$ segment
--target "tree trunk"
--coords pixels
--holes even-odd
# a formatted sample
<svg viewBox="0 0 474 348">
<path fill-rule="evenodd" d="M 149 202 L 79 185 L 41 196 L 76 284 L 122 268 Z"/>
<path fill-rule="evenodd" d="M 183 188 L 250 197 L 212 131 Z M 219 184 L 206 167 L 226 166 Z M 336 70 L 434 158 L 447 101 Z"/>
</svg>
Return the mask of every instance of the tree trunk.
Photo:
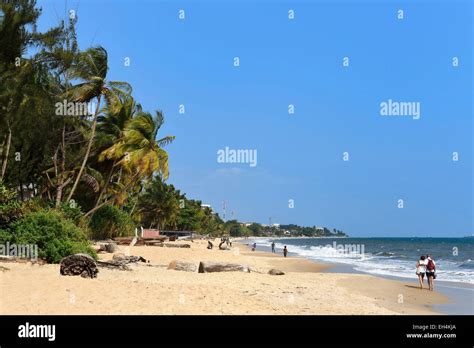
<svg viewBox="0 0 474 348">
<path fill-rule="evenodd" d="M 184 261 L 174 260 L 172 261 L 171 261 L 168 267 L 169 270 L 173 270 L 191 272 L 196 272 L 197 268 L 197 265 L 194 263 Z"/>
<path fill-rule="evenodd" d="M 65 125 L 66 127 L 64 120 L 63 121 L 62 139 L 61 146 L 61 172 L 59 176 L 58 183 L 58 185 L 56 195 L 56 203 L 55 205 L 57 209 L 60 205 L 62 198 L 63 189 L 65 185 L 64 186 L 65 172 Z"/>
<path fill-rule="evenodd" d="M 68 276 L 76 276 L 78 275 L 85 278 L 96 278 L 98 272 L 97 265 L 95 261 L 92 257 L 87 254 L 76 254 L 65 257 L 61 260 L 60 265 L 60 274 Z"/>
<path fill-rule="evenodd" d="M 93 142 L 95 136 L 95 132 L 97 123 L 98 113 L 99 115 L 101 97 L 100 94 L 97 98 L 97 105 L 92 126 L 91 134 L 83 161 L 80 169 L 73 186 L 67 200 L 69 202 L 74 194 L 86 165 L 89 157 Z"/>
<path fill-rule="evenodd" d="M 92 214 L 99 209 L 104 205 L 108 203 L 110 201 L 106 200 L 104 202 L 90 210 L 83 216 L 86 217 Z"/>
<path fill-rule="evenodd" d="M 222 272 L 237 271 L 250 273 L 250 268 L 246 265 L 240 264 L 224 263 L 208 262 L 204 262 L 200 261 L 199 268 L 198 272 L 201 273 Z"/>
<path fill-rule="evenodd" d="M 6 147 L 6 151 L 3 157 L 2 170 L 0 178 L 0 180 L 3 180 L 5 175 L 7 166 L 10 149 L 12 134 L 10 126 L 8 126 L 9 133 L 6 141 L 7 142 Z"/>
<path fill-rule="evenodd" d="M 192 246 L 189 244 L 184 244 L 170 243 L 166 243 L 165 242 L 164 247 L 173 248 L 189 248 Z"/>
<path fill-rule="evenodd" d="M 113 173 L 113 170 L 115 166 L 116 162 L 116 160 L 114 160 L 111 168 L 104 184 L 104 186 L 101 191 L 95 205 L 96 208 L 98 206 L 102 197 L 106 191 L 107 188 Z"/>
</svg>

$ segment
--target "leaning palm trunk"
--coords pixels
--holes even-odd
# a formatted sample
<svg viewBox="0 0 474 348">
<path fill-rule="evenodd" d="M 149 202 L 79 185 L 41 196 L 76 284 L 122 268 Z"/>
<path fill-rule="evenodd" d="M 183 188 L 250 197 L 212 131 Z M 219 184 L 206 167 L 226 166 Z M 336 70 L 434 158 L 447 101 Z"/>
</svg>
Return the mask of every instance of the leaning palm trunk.
<svg viewBox="0 0 474 348">
<path fill-rule="evenodd" d="M 107 178 L 106 179 L 106 183 L 105 181 L 104 186 L 102 189 L 96 202 L 95 206 L 96 208 L 99 204 L 108 187 L 110 181 L 116 164 L 116 160 L 114 160 L 112 166 L 110 170 Z"/>
<path fill-rule="evenodd" d="M 60 206 L 62 198 L 63 188 L 66 186 L 64 180 L 65 182 L 65 158 L 66 154 L 65 145 L 65 130 L 66 126 L 64 120 L 63 121 L 63 126 L 61 144 L 61 173 L 60 173 L 57 187 L 56 198 L 56 203 L 55 205 L 57 209 Z"/>
<path fill-rule="evenodd" d="M 12 132 L 10 126 L 8 127 L 9 131 L 6 141 L 6 150 L 3 159 L 1 177 L 0 175 L 0 180 L 3 180 L 5 175 L 7 166 L 10 149 L 12 136 Z"/>
<path fill-rule="evenodd" d="M 91 136 L 89 140 L 84 158 L 78 174 L 71 190 L 68 197 L 67 201 L 69 202 L 74 194 L 86 165 L 89 157 L 92 146 L 93 140 L 94 142 L 95 133 L 99 111 L 100 103 L 101 99 L 101 95 L 100 94 L 97 98 L 97 106 L 96 108 L 91 131 Z"/>
</svg>

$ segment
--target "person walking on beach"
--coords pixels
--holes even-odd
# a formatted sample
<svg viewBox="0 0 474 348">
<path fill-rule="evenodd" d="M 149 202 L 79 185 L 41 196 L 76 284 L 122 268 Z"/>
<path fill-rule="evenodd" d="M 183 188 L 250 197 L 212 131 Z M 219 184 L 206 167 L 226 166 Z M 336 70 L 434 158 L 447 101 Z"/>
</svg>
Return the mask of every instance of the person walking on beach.
<svg viewBox="0 0 474 348">
<path fill-rule="evenodd" d="M 275 242 L 272 242 L 271 246 L 272 252 L 273 253 L 275 253 Z"/>
<path fill-rule="evenodd" d="M 424 278 L 426 271 L 426 266 L 428 261 L 426 259 L 424 255 L 422 255 L 416 264 L 416 273 L 418 277 L 420 285 L 420 289 L 423 289 L 423 284 Z"/>
<path fill-rule="evenodd" d="M 436 266 L 434 261 L 431 257 L 430 255 L 426 255 L 427 262 L 426 267 L 426 274 L 430 291 L 433 291 L 434 289 L 434 279 L 436 279 L 436 273 L 435 275 L 436 270 Z"/>
<path fill-rule="evenodd" d="M 256 249 L 256 243 L 253 243 L 252 250 L 253 251 L 257 250 Z"/>
<path fill-rule="evenodd" d="M 288 257 L 287 256 L 288 251 L 286 246 L 285 245 L 283 251 L 284 257 Z"/>
</svg>

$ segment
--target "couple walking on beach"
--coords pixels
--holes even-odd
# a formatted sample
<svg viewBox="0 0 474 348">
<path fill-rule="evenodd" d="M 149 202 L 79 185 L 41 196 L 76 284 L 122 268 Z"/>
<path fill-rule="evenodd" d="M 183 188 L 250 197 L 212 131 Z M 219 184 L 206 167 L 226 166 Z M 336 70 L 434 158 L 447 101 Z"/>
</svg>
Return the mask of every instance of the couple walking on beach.
<svg viewBox="0 0 474 348">
<path fill-rule="evenodd" d="M 423 289 L 423 283 L 425 274 L 426 274 L 429 290 L 433 291 L 434 287 L 434 279 L 436 279 L 436 266 L 434 261 L 430 255 L 422 255 L 416 264 L 416 273 L 418 277 L 421 289 Z"/>
</svg>

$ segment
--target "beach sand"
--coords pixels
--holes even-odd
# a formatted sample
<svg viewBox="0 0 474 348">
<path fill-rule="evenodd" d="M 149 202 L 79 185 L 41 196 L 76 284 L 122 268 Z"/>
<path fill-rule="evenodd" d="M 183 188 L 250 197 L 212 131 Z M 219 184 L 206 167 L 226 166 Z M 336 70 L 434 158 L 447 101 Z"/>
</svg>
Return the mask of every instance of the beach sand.
<svg viewBox="0 0 474 348">
<path fill-rule="evenodd" d="M 118 252 L 133 255 L 138 255 L 150 260 L 149 264 L 140 263 L 132 266 L 132 271 L 109 270 L 101 268 L 96 279 L 60 276 L 59 265 L 42 265 L 27 263 L 0 263 L 9 270 L 0 271 L 0 314 L 211 314 L 215 315 L 250 314 L 304 315 L 323 314 L 437 314 L 429 306 L 447 302 L 448 298 L 440 293 L 418 289 L 416 279 L 411 282 L 394 281 L 368 275 L 352 274 L 324 273 L 328 266 L 300 258 L 292 257 L 284 258 L 280 255 L 250 251 L 246 245 L 234 243 L 232 250 L 227 251 L 217 250 L 217 239 L 213 250 L 206 250 L 207 240 L 180 242 L 190 244 L 191 248 L 168 248 L 148 246 L 127 247 L 121 245 Z M 173 259 L 198 263 L 202 261 L 218 261 L 247 264 L 251 267 L 252 273 L 234 272 L 206 273 L 202 274 L 170 270 L 166 268 Z M 266 274 L 271 267 L 284 271 L 286 275 L 276 276 Z M 101 259 L 111 258 L 113 254 L 100 254 Z"/>
</svg>

